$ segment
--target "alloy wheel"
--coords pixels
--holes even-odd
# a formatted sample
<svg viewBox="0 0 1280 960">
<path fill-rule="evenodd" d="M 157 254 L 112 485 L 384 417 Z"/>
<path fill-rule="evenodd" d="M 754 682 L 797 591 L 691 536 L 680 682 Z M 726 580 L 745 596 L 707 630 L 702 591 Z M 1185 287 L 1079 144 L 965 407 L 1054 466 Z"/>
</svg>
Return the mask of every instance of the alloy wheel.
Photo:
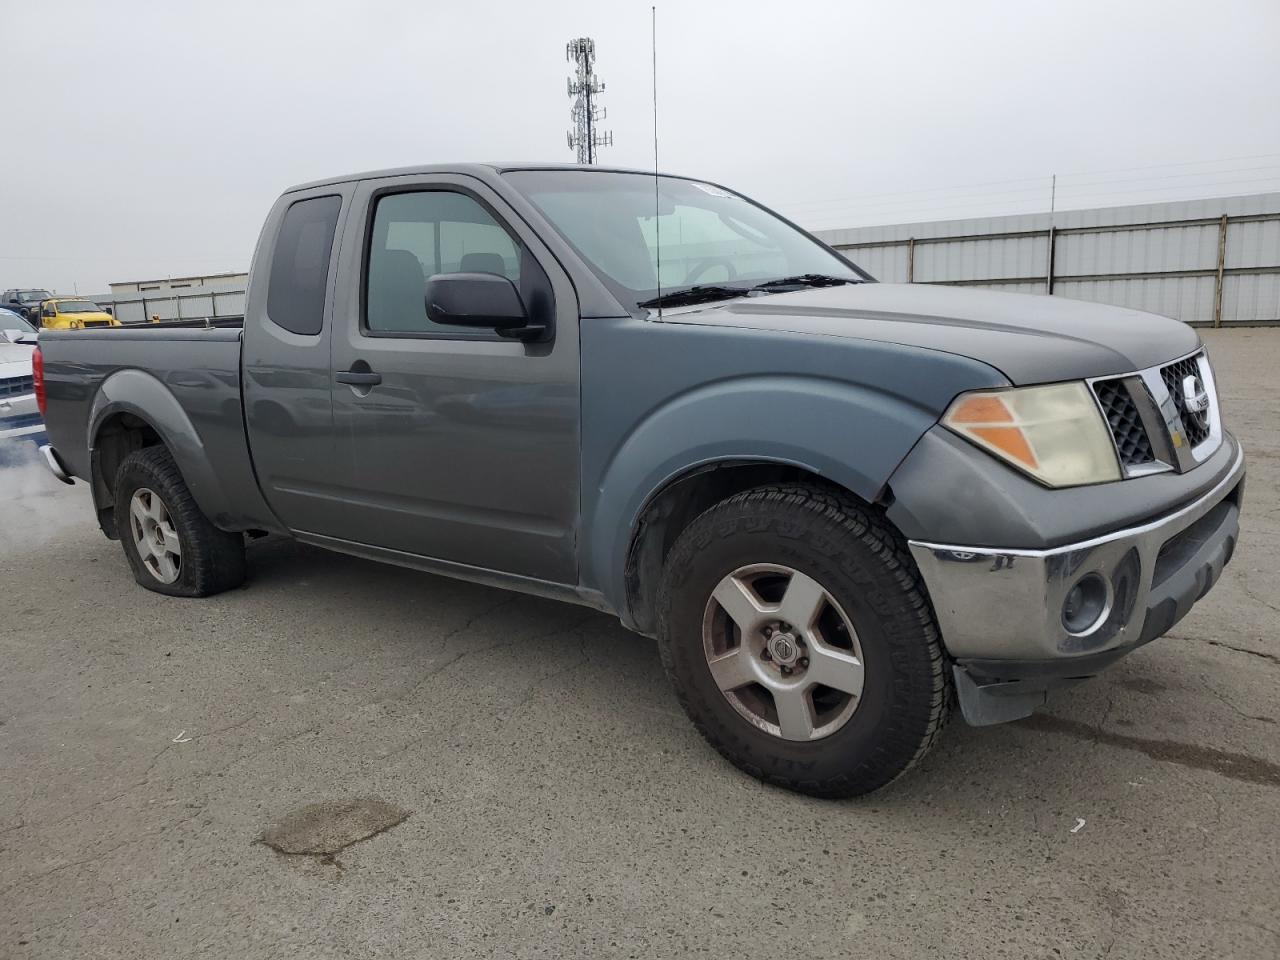
<svg viewBox="0 0 1280 960">
<path fill-rule="evenodd" d="M 791 567 L 774 564 L 754 564 L 734 570 L 718 583 L 707 603 L 703 624 L 703 648 L 713 681 L 737 712 L 757 728 L 785 740 L 808 741 L 829 736 L 847 723 L 859 704 L 865 679 L 862 654 L 852 622 L 833 597 L 817 580 Z"/>
<path fill-rule="evenodd" d="M 159 496 L 149 488 L 140 488 L 133 495 L 130 502 L 129 520 L 134 543 L 139 557 L 146 568 L 159 582 L 167 584 L 175 582 L 181 574 L 182 556 L 181 544 L 175 527 L 165 505 Z"/>
</svg>

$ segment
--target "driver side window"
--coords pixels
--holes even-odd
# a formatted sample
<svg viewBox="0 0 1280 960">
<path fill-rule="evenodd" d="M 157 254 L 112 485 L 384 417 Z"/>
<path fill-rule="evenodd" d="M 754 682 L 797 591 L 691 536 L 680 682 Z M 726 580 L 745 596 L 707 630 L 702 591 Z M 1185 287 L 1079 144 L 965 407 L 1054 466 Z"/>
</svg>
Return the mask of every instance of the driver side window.
<svg viewBox="0 0 1280 960">
<path fill-rule="evenodd" d="M 444 189 L 390 194 L 378 199 L 375 209 L 366 275 L 365 325 L 370 332 L 434 334 L 460 338 L 490 338 L 491 334 L 469 327 L 435 323 L 426 316 L 425 283 L 432 275 L 454 273 L 489 273 L 505 277 L 520 286 L 521 250 L 513 238 L 478 201 L 465 194 Z"/>
</svg>

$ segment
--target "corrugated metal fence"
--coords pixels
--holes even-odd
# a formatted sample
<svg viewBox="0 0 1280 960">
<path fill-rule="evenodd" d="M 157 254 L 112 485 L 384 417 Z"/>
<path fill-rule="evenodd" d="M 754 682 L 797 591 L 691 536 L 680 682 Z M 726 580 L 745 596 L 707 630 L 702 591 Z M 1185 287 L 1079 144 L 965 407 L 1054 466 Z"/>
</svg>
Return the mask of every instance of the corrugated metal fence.
<svg viewBox="0 0 1280 960">
<path fill-rule="evenodd" d="M 113 305 L 115 316 L 123 323 L 141 323 L 158 316 L 161 320 L 198 319 L 243 315 L 245 291 L 240 285 L 197 287 L 182 293 L 166 293 L 149 296 L 145 293 L 132 293 L 114 296 L 110 294 L 90 298 L 103 305 Z"/>
<path fill-rule="evenodd" d="M 818 231 L 814 232 L 880 280 L 976 286 L 1009 291 L 1049 294 L 1120 305 L 1174 317 L 1191 323 L 1219 325 L 1280 323 L 1280 193 L 1249 196 L 1016 216 Z"/>
</svg>

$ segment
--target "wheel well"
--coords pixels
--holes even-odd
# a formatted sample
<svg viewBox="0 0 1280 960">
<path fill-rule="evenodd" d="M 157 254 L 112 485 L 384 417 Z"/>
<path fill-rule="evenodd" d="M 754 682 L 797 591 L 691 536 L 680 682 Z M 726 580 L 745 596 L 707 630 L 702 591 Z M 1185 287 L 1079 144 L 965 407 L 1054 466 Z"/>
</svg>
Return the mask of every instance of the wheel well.
<svg viewBox="0 0 1280 960">
<path fill-rule="evenodd" d="M 652 635 L 656 630 L 656 603 L 658 587 L 667 556 L 681 533 L 703 512 L 721 501 L 752 488 L 778 482 L 806 482 L 854 496 L 851 492 L 828 479 L 803 468 L 785 464 L 760 462 L 728 462 L 714 464 L 693 470 L 671 481 L 646 503 L 633 533 L 627 556 L 626 575 L 627 602 L 631 623 L 641 633 Z"/>
<path fill-rule="evenodd" d="M 92 449 L 92 481 L 93 496 L 99 523 L 104 533 L 111 539 L 119 539 L 114 512 L 116 474 L 120 464 L 131 452 L 151 446 L 163 446 L 164 442 L 159 434 L 148 422 L 133 414 L 121 413 L 110 416 L 99 428 Z"/>
</svg>

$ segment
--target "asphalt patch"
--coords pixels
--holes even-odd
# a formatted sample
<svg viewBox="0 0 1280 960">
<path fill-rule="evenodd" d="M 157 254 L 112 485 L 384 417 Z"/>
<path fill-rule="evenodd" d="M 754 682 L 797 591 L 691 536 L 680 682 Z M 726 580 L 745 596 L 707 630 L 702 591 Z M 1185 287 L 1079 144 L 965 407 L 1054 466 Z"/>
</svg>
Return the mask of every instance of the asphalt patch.
<svg viewBox="0 0 1280 960">
<path fill-rule="evenodd" d="M 350 799 L 310 804 L 290 813 L 259 835 L 258 841 L 283 855 L 330 857 L 350 846 L 384 832 L 398 825 L 408 818 L 410 812 L 394 804 L 372 799 Z"/>
</svg>

